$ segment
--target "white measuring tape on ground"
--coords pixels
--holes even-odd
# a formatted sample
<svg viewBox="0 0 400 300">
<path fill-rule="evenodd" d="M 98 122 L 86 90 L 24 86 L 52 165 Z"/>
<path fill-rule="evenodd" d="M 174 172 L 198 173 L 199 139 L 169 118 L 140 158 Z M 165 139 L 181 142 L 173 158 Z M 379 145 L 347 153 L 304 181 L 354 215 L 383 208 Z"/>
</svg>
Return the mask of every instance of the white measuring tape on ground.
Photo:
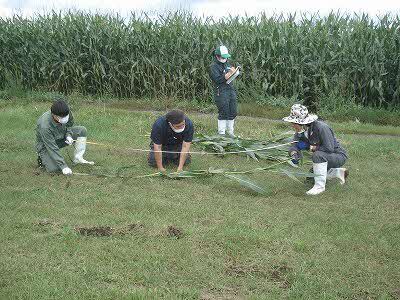
<svg viewBox="0 0 400 300">
<path fill-rule="evenodd" d="M 186 152 L 189 154 L 208 155 L 217 155 L 236 154 L 262 151 L 279 148 L 285 146 L 290 145 L 297 142 L 298 141 L 293 141 L 287 143 L 256 149 L 252 149 L 236 151 L 224 152 L 217 152 L 195 151 L 190 151 Z M 179 151 L 175 151 L 157 150 L 148 149 L 128 148 L 123 148 L 134 152 L 147 152 L 162 153 L 179 154 L 183 152 Z M 87 141 L 86 143 L 90 145 L 104 146 L 106 147 L 117 148 L 119 148 L 112 145 L 110 145 L 102 143 Z"/>
</svg>

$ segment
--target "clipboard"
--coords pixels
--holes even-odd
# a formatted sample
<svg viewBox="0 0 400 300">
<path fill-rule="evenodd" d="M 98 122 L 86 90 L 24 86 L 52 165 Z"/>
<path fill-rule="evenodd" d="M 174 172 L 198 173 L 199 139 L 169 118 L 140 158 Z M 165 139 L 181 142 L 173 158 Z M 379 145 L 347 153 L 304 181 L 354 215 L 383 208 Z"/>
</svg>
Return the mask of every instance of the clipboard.
<svg viewBox="0 0 400 300">
<path fill-rule="evenodd" d="M 230 84 L 235 78 L 236 80 L 236 77 L 238 77 L 240 73 L 240 67 L 239 65 L 236 69 L 235 73 L 234 73 L 230 76 L 226 82 L 226 84 Z"/>
</svg>

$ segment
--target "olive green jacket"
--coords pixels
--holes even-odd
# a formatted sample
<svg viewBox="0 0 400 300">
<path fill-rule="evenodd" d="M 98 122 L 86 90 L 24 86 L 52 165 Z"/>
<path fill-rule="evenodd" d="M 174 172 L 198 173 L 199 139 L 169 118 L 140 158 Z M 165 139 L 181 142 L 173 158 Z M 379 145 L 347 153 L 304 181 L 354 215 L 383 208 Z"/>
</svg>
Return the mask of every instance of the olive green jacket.
<svg viewBox="0 0 400 300">
<path fill-rule="evenodd" d="M 64 145 L 64 142 L 67 136 L 72 136 L 71 128 L 74 122 L 73 117 L 71 112 L 68 123 L 62 124 L 55 122 L 50 111 L 46 111 L 37 121 L 36 134 L 36 150 L 38 154 L 45 152 L 52 158 L 61 169 L 68 167 L 63 157 L 60 152 L 60 148 Z"/>
</svg>

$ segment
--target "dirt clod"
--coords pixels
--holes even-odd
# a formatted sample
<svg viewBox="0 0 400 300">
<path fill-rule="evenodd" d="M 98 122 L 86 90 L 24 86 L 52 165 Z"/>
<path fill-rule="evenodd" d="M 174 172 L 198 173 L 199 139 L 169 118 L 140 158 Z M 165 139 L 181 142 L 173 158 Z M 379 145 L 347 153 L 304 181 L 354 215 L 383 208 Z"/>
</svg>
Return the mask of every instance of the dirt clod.
<svg viewBox="0 0 400 300">
<path fill-rule="evenodd" d="M 174 237 L 178 239 L 183 237 L 183 232 L 182 230 L 178 228 L 173 226 L 169 226 L 167 229 L 167 235 L 170 237 Z"/>
</svg>

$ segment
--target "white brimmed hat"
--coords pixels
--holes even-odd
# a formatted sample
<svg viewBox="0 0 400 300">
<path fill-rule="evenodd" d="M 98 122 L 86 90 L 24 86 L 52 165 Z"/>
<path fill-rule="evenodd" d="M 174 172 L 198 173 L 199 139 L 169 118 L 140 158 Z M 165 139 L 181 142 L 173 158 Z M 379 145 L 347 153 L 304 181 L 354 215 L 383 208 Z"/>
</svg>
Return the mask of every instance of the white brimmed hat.
<svg viewBox="0 0 400 300">
<path fill-rule="evenodd" d="M 289 116 L 282 119 L 284 121 L 303 125 L 312 123 L 313 122 L 318 119 L 318 116 L 314 114 L 309 114 L 307 107 L 303 105 L 299 104 L 294 104 L 291 108 L 291 112 Z"/>
</svg>

